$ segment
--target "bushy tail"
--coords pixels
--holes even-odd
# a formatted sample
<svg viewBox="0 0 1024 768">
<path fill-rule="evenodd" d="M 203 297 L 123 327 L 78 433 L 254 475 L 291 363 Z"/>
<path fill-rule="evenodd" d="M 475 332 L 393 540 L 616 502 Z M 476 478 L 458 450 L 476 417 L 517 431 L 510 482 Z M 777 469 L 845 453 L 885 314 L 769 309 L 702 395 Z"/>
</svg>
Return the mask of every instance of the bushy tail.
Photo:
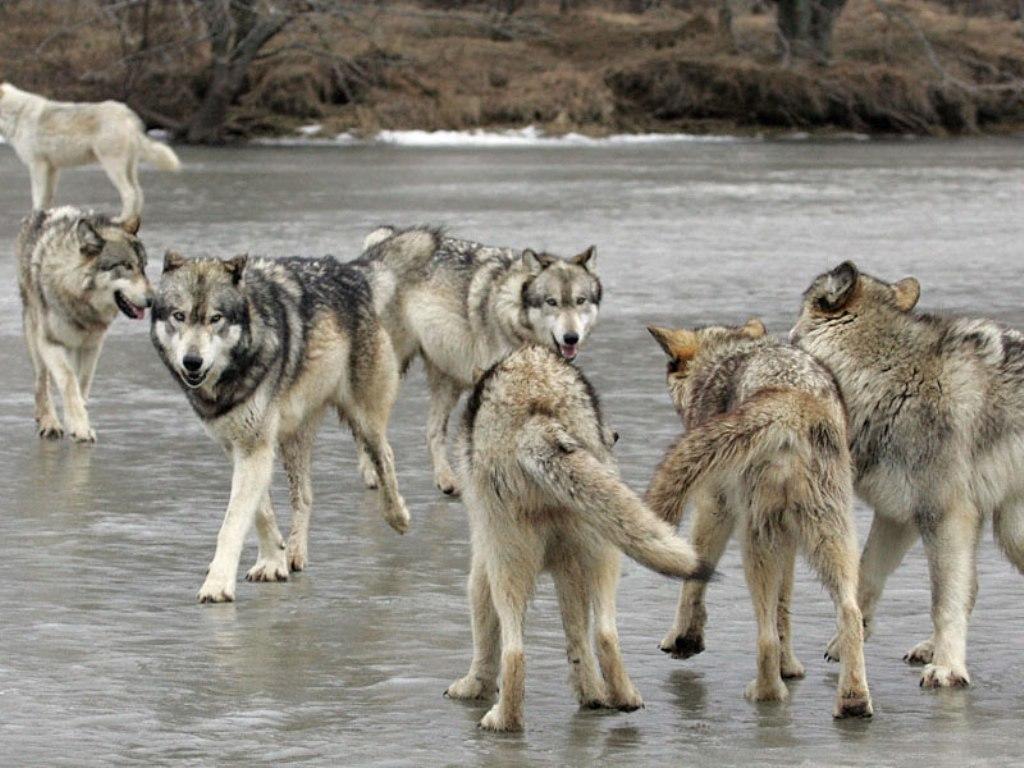
<svg viewBox="0 0 1024 768">
<path fill-rule="evenodd" d="M 640 564 L 664 575 L 680 578 L 705 580 L 711 576 L 710 569 L 700 561 L 689 542 L 675 535 L 667 524 L 657 518 L 621 480 L 613 469 L 605 466 L 567 432 L 561 424 L 549 416 L 536 415 L 528 422 L 517 443 L 517 459 L 528 475 L 563 505 L 578 514 L 581 520 Z"/>
<path fill-rule="evenodd" d="M 372 285 L 376 310 L 379 314 L 390 303 L 399 282 L 408 280 L 411 274 L 424 269 L 440 246 L 442 236 L 438 230 L 425 227 L 415 227 L 400 231 L 390 227 L 381 227 L 370 234 L 364 242 L 365 250 L 352 264 L 365 268 Z"/>
<path fill-rule="evenodd" d="M 140 148 L 143 159 L 155 166 L 158 170 L 176 172 L 181 168 L 180 160 L 172 149 L 167 145 L 143 135 L 140 138 Z"/>
<path fill-rule="evenodd" d="M 804 392 L 775 390 L 757 395 L 736 409 L 713 419 L 687 433 L 669 450 L 656 470 L 644 499 L 656 514 L 673 525 L 678 525 L 683 515 L 688 496 L 697 481 L 717 474 L 738 473 L 759 459 L 771 459 L 802 445 L 835 455 L 846 450 L 846 436 L 837 424 L 838 414 L 829 412 L 820 400 Z"/>
</svg>

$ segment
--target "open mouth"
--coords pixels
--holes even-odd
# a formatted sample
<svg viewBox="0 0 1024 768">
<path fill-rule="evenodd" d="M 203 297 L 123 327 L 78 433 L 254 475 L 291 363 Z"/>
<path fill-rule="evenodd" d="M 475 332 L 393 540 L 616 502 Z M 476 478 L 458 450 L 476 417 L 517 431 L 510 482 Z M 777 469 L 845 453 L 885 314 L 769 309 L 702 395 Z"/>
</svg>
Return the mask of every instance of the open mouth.
<svg viewBox="0 0 1024 768">
<path fill-rule="evenodd" d="M 187 372 L 183 372 L 180 374 L 184 383 L 190 388 L 194 389 L 200 387 L 207 377 L 207 372 L 201 372 L 193 373 Z"/>
<path fill-rule="evenodd" d="M 132 319 L 143 319 L 145 315 L 145 307 L 137 305 L 125 297 L 122 292 L 118 290 L 114 293 L 115 302 L 120 310 L 127 316 Z"/>
<path fill-rule="evenodd" d="M 578 344 L 566 344 L 556 341 L 558 340 L 554 338 L 556 346 L 563 358 L 569 361 L 574 360 L 578 353 Z"/>
</svg>

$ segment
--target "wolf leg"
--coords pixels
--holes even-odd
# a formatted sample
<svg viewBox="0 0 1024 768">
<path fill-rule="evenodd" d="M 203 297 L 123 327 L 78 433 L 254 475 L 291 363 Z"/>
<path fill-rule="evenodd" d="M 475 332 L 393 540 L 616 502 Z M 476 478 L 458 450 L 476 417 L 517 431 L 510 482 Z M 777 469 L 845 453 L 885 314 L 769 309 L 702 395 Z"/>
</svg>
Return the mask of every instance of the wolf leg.
<svg viewBox="0 0 1024 768">
<path fill-rule="evenodd" d="M 230 602 L 234 600 L 237 570 L 245 536 L 252 525 L 258 507 L 269 490 L 273 466 L 273 453 L 272 442 L 266 441 L 256 444 L 247 450 L 237 446 L 233 450 L 233 471 L 231 492 L 224 520 L 218 535 L 216 551 L 205 580 L 197 596 L 200 602 Z"/>
<path fill-rule="evenodd" d="M 982 519 L 977 509 L 963 498 L 947 508 L 932 529 L 926 530 L 924 539 L 932 585 L 932 610 L 934 646 L 932 662 L 924 667 L 920 686 L 929 688 L 948 687 L 967 687 L 970 681 L 966 666 L 966 643 L 969 617 L 974 605 L 977 589 L 976 555 Z"/>
<path fill-rule="evenodd" d="M 566 640 L 567 657 L 570 665 L 570 681 L 579 703 L 582 707 L 594 709 L 607 706 L 605 685 L 598 673 L 597 662 L 593 652 L 591 638 L 591 574 L 587 573 L 576 558 L 568 556 L 553 566 L 552 572 Z"/>
<path fill-rule="evenodd" d="M 66 420 L 70 435 L 76 442 L 96 442 L 95 432 L 90 428 L 88 415 L 75 368 L 69 359 L 67 348 L 39 339 L 38 350 L 40 357 L 61 392 Z"/>
<path fill-rule="evenodd" d="M 43 160 L 31 162 L 30 167 L 33 209 L 39 210 L 52 208 L 59 171 L 47 161 Z"/>
<path fill-rule="evenodd" d="M 430 403 L 427 428 L 429 448 L 433 465 L 435 483 L 439 490 L 448 495 L 458 495 L 459 491 L 455 475 L 449 463 L 447 455 L 447 430 L 450 414 L 457 404 L 462 390 L 457 383 L 426 360 L 425 365 L 430 395 Z"/>
<path fill-rule="evenodd" d="M 264 582 L 287 581 L 289 573 L 285 542 L 278 528 L 269 492 L 263 496 L 256 517 L 256 527 L 259 543 L 259 551 L 257 561 L 246 575 L 246 580 L 252 582 Z"/>
<path fill-rule="evenodd" d="M 1013 503 L 1006 503 L 995 510 L 993 516 L 993 527 L 996 541 L 998 545 L 1010 561 L 1020 572 L 1024 575 L 1024 503 L 1016 499 Z"/>
<path fill-rule="evenodd" d="M 280 444 L 282 459 L 288 479 L 292 512 L 291 528 L 287 544 L 287 566 L 292 571 L 303 571 L 308 565 L 308 538 L 312 503 L 311 464 L 313 441 L 316 427 L 299 429 L 295 434 Z"/>
<path fill-rule="evenodd" d="M 97 344 L 81 348 L 78 353 L 78 358 L 77 373 L 84 401 L 88 401 L 95 372 L 102 346 L 102 340 Z"/>
<path fill-rule="evenodd" d="M 707 584 L 706 580 L 687 580 L 681 587 L 675 622 L 660 644 L 660 649 L 674 658 L 685 659 L 704 651 L 704 631 L 707 615 L 704 600 Z M 716 566 L 725 550 L 735 525 L 735 516 L 730 513 L 714 494 L 703 492 L 697 495 L 690 537 L 699 558 L 712 567 Z"/>
<path fill-rule="evenodd" d="M 607 545 L 595 564 L 592 576 L 594 583 L 592 591 L 596 621 L 596 642 L 598 659 L 607 690 L 609 706 L 624 711 L 632 711 L 644 706 L 642 698 L 629 677 L 622 658 L 616 621 L 616 594 L 620 571 L 621 555 L 616 548 Z"/>
<path fill-rule="evenodd" d="M 746 578 L 751 596 L 758 627 L 757 648 L 757 678 L 748 685 L 745 694 L 747 699 L 754 702 L 773 701 L 785 701 L 788 697 L 788 691 L 782 680 L 780 667 L 781 645 L 778 630 L 778 603 L 783 580 L 783 564 L 774 547 L 757 530 L 746 530 L 744 537 L 743 558 Z"/>
<path fill-rule="evenodd" d="M 121 197 L 122 205 L 122 210 L 116 221 L 127 221 L 138 213 L 140 207 L 135 188 L 131 181 L 129 168 L 130 162 L 123 153 L 109 154 L 98 154 L 98 160 Z"/>
<path fill-rule="evenodd" d="M 498 701 L 478 723 L 482 729 L 495 731 L 521 731 L 524 726 L 525 663 L 523 636 L 526 607 L 541 566 L 539 558 L 531 557 L 527 547 L 514 545 L 497 556 L 488 556 L 488 575 L 493 603 L 499 620 L 501 640 L 501 681 Z"/>
<path fill-rule="evenodd" d="M 380 480 L 374 467 L 361 441 L 355 440 L 357 455 L 357 465 L 365 487 L 370 490 L 375 490 L 379 488 Z"/>
<path fill-rule="evenodd" d="M 864 630 L 862 614 L 857 601 L 858 577 L 858 545 L 852 518 L 852 510 L 847 502 L 838 502 L 831 508 L 819 513 L 798 518 L 803 548 L 812 567 L 831 596 L 837 611 L 837 644 L 841 667 L 833 716 L 837 718 L 853 717 L 872 717 L 873 710 L 867 682 L 863 650 Z"/>
<path fill-rule="evenodd" d="M 38 433 L 40 437 L 48 439 L 60 439 L 63 435 L 63 428 L 56 412 L 50 393 L 50 375 L 39 351 L 39 342 L 37 324 L 28 310 L 24 315 L 24 332 L 26 343 L 33 366 L 35 375 L 35 409 L 34 416 L 37 423 Z"/>
<path fill-rule="evenodd" d="M 863 616 L 865 641 L 870 637 L 875 609 L 884 589 L 888 577 L 899 565 L 907 552 L 920 535 L 914 522 L 899 522 L 880 514 L 876 511 L 860 561 L 859 572 L 858 603 Z M 824 655 L 829 661 L 839 661 L 841 652 L 838 633 L 830 641 Z"/>
<path fill-rule="evenodd" d="M 452 684 L 445 692 L 446 697 L 456 699 L 481 699 L 490 697 L 496 692 L 501 650 L 500 627 L 493 602 L 484 559 L 478 552 L 474 551 L 468 585 L 474 652 L 469 671 L 465 676 Z"/>
<path fill-rule="evenodd" d="M 803 678 L 805 674 L 804 666 L 797 658 L 792 646 L 792 636 L 790 610 L 795 572 L 795 563 L 796 547 L 791 547 L 784 552 L 780 552 L 780 557 L 787 558 L 782 564 L 783 574 L 778 606 L 778 628 L 781 646 L 780 661 L 780 668 L 782 679 L 794 679 Z M 856 544 L 853 551 L 856 559 Z"/>
<path fill-rule="evenodd" d="M 139 159 L 137 155 L 133 154 L 128 165 L 128 180 L 134 191 L 135 207 L 132 215 L 141 217 L 144 206 L 144 195 L 142 187 L 138 177 L 138 167 Z"/>
</svg>

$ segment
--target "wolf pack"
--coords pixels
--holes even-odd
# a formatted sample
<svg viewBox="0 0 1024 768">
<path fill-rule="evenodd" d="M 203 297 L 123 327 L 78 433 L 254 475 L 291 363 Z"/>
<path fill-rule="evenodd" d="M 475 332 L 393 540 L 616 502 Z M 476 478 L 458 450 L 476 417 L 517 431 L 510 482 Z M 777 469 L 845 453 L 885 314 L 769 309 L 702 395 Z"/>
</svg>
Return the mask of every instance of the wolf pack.
<svg viewBox="0 0 1024 768">
<path fill-rule="evenodd" d="M 796 554 L 801 552 L 834 602 L 837 632 L 823 653 L 841 666 L 832 716 L 869 718 L 874 714 L 863 652 L 886 580 L 919 537 L 924 543 L 931 584 L 932 634 L 905 653 L 905 662 L 922 665 L 921 687 L 967 687 L 966 640 L 978 586 L 976 560 L 983 525 L 990 517 L 997 544 L 1013 566 L 1024 573 L 1024 334 L 993 321 L 937 316 L 915 310 L 922 288 L 912 276 L 892 282 L 863 273 L 849 260 L 814 278 L 803 294 L 787 341 L 773 337 L 759 320 L 689 329 L 647 328 L 667 360 L 665 386 L 684 427 L 640 495 L 621 480 L 613 454 L 618 435 L 604 417 L 597 392 L 574 362 L 596 324 L 604 293 L 594 245 L 569 258 L 528 248 L 486 246 L 428 226 L 381 227 L 368 234 L 357 259 L 233 256 L 223 259 L 166 252 L 156 288 L 146 278 L 147 252 L 140 238 L 141 193 L 116 218 L 52 202 L 52 179 L 23 223 L 16 245 L 25 337 L 35 372 L 35 418 L 40 438 L 96 441 L 86 406 L 106 331 L 119 313 L 140 320 L 150 308 L 152 345 L 207 431 L 234 464 L 229 501 L 199 602 L 233 602 L 244 539 L 255 524 L 259 551 L 247 581 L 281 581 L 310 566 L 311 457 L 319 425 L 331 410 L 354 436 L 362 482 L 377 492 L 384 521 L 400 534 L 412 524 L 386 433 L 402 374 L 420 357 L 430 394 L 426 432 L 435 483 L 443 494 L 462 496 L 472 534 L 468 590 L 473 646 L 469 671 L 444 691 L 452 699 L 497 699 L 479 725 L 494 732 L 524 729 L 524 617 L 540 573 L 551 573 L 562 618 L 572 689 L 581 707 L 635 710 L 644 705 L 624 666 L 615 622 L 620 551 L 655 573 L 682 580 L 676 615 L 659 648 L 681 660 L 705 651 L 705 594 L 729 540 L 736 535 L 757 624 L 756 676 L 744 693 L 751 702 L 785 701 L 786 681 L 806 674 L 793 649 L 790 616 Z M 53 147 L 90 143 L 85 134 L 139 133 L 121 142 L 131 178 L 140 153 L 179 166 L 169 147 L 149 148 L 140 122 L 111 107 L 50 102 L 0 84 L 0 129 L 30 168 L 43 168 Z M 279 530 L 269 493 L 275 457 L 283 464 L 290 490 L 291 526 L 286 539 Z M 859 551 L 853 508 L 855 494 L 874 509 L 864 552 Z M 467 391 L 454 469 L 446 445 L 451 414 Z M 690 538 L 675 532 L 690 507 Z M 77 156 L 84 162 L 104 157 L 98 147 Z M 50 387 L 60 393 L 64 421 L 58 415 Z"/>
</svg>

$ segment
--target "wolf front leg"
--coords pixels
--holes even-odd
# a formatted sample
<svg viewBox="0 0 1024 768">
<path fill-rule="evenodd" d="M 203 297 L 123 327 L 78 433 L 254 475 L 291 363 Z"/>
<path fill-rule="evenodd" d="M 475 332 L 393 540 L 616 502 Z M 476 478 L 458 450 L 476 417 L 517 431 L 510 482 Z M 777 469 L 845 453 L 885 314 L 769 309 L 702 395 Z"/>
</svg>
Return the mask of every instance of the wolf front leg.
<svg viewBox="0 0 1024 768">
<path fill-rule="evenodd" d="M 29 164 L 31 178 L 32 198 L 33 210 L 42 210 L 52 207 L 59 173 L 47 160 L 36 160 Z"/>
<path fill-rule="evenodd" d="M 197 596 L 200 602 L 229 602 L 234 600 L 237 571 L 245 536 L 253 523 L 258 507 L 269 490 L 273 465 L 273 441 L 265 440 L 245 448 L 236 445 L 233 451 L 234 464 L 231 493 L 226 513 L 218 537 L 215 555 L 210 565 L 207 577 Z"/>
<path fill-rule="evenodd" d="M 37 349 L 42 362 L 53 378 L 62 396 L 65 419 L 70 435 L 76 442 L 96 442 L 95 432 L 91 429 L 84 399 L 79 382 L 76 368 L 71 362 L 67 348 L 40 338 Z"/>
</svg>

